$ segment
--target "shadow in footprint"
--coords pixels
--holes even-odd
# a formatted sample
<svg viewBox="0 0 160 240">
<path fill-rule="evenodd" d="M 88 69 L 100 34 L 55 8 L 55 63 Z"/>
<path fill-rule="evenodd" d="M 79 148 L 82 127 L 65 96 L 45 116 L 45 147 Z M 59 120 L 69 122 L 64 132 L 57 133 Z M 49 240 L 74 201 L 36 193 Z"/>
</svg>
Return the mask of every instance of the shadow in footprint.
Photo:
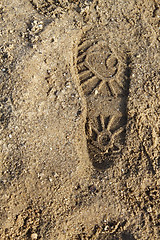
<svg viewBox="0 0 160 240">
<path fill-rule="evenodd" d="M 135 240 L 135 239 L 132 234 L 125 231 L 121 234 L 121 236 L 122 240 Z"/>
</svg>

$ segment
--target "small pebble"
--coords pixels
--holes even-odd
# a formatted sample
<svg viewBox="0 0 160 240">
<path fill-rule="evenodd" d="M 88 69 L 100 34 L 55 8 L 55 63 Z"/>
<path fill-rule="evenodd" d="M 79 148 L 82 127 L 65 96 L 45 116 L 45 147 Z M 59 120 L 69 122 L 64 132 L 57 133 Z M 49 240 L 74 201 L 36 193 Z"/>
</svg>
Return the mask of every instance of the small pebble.
<svg viewBox="0 0 160 240">
<path fill-rule="evenodd" d="M 99 94 L 98 93 L 98 90 L 95 90 L 95 95 Z"/>
<path fill-rule="evenodd" d="M 31 239 L 37 239 L 38 235 L 35 233 L 34 232 L 31 236 Z"/>
</svg>

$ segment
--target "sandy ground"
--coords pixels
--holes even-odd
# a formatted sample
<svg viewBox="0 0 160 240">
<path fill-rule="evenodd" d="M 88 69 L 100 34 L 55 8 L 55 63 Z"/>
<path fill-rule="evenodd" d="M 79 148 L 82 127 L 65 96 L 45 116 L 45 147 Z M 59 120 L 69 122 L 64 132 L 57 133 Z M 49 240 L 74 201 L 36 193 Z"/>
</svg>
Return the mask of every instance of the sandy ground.
<svg viewBox="0 0 160 240">
<path fill-rule="evenodd" d="M 2 0 L 0 6 L 0 161 L 0 239 L 7 240 L 27 240 L 31 239 L 52 240 L 133 240 L 137 239 L 148 240 L 160 239 L 160 146 L 159 142 L 160 134 L 160 4 L 158 0 L 133 0 L 129 1 L 119 0 L 72 0 Z"/>
</svg>

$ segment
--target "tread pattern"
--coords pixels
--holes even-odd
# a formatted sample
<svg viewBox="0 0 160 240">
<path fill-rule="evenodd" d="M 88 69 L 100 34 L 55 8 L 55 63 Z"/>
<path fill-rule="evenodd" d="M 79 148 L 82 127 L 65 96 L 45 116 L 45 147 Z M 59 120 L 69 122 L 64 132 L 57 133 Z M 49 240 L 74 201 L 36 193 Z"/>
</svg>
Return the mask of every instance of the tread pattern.
<svg viewBox="0 0 160 240">
<path fill-rule="evenodd" d="M 92 86 L 90 91 L 84 93 L 89 95 L 95 91 L 99 91 L 105 84 L 107 88 L 108 86 L 109 95 L 112 96 L 117 96 L 118 92 L 117 94 L 116 88 L 119 87 L 121 92 L 123 88 L 123 84 L 118 78 L 114 77 L 118 71 L 119 63 L 118 65 L 118 60 L 116 57 L 109 48 L 104 41 L 96 42 L 87 41 L 85 42 L 81 42 L 78 47 L 77 66 L 80 83 L 85 90 L 85 86 L 89 85 L 91 83 Z"/>
</svg>

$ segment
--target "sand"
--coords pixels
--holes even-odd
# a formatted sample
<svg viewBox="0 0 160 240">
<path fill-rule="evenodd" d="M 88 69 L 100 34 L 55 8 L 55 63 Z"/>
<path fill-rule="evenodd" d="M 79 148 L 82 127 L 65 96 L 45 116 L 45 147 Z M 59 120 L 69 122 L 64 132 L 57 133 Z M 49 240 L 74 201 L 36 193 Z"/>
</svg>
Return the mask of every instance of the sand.
<svg viewBox="0 0 160 240">
<path fill-rule="evenodd" d="M 115 1 L 111 0 L 64 0 L 2 0 L 0 4 L 0 240 L 27 240 L 31 239 L 48 240 L 153 240 L 160 239 L 160 83 L 160 4 L 158 0 L 133 0 L 129 1 L 119 0 Z"/>
</svg>

